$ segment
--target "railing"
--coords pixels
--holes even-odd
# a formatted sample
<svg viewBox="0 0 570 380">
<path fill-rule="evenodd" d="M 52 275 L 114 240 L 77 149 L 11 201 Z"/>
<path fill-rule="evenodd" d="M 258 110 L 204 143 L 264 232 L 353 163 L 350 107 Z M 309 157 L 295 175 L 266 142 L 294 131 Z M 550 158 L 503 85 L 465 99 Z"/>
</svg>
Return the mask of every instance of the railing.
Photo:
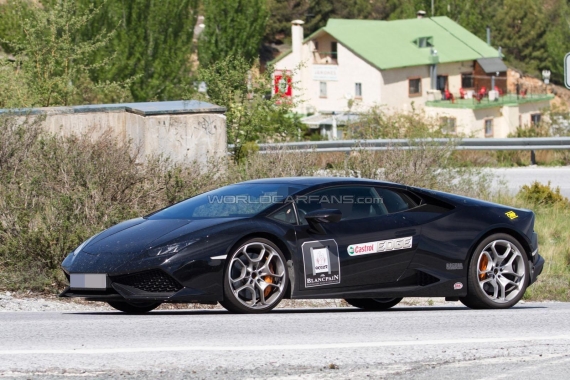
<svg viewBox="0 0 570 380">
<path fill-rule="evenodd" d="M 316 51 L 317 50 L 313 51 L 313 63 L 315 64 L 326 65 L 328 64 L 333 65 L 337 65 L 338 63 L 338 53 L 336 52 L 324 52 Z"/>
<path fill-rule="evenodd" d="M 427 101 L 425 105 L 430 106 L 449 108 L 482 108 L 495 107 L 513 104 L 513 105 L 531 102 L 548 101 L 555 96 L 551 94 L 541 93 L 520 92 L 518 95 L 509 93 L 503 95 L 499 95 L 494 98 L 490 97 L 488 93 L 481 97 L 478 93 L 469 94 L 465 94 L 465 98 L 461 98 L 460 94 L 451 94 L 449 99 L 436 99 Z"/>
<path fill-rule="evenodd" d="M 414 140 L 402 139 L 360 140 L 347 140 L 304 142 L 278 143 L 272 144 L 259 144 L 259 153 L 273 153 L 283 151 L 308 152 L 349 152 L 361 149 L 379 151 L 397 148 L 402 149 L 417 149 L 426 145 L 434 145 L 443 147 L 452 144 L 453 149 L 460 150 L 561 150 L 570 149 L 570 137 L 548 137 L 544 138 L 468 138 L 455 140 L 446 138 L 430 139 L 418 139 Z M 234 146 L 229 146 L 230 150 Z"/>
</svg>

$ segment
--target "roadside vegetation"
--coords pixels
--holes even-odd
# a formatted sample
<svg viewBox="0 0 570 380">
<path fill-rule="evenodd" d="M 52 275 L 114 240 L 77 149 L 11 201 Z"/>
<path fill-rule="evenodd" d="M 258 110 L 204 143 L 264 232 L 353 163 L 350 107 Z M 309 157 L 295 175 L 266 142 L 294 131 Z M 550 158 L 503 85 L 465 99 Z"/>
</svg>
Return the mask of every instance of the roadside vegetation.
<svg viewBox="0 0 570 380">
<path fill-rule="evenodd" d="M 48 134 L 40 129 L 41 117 L 19 117 L 4 114 L 0 119 L 0 135 L 4 136 L 0 149 L 0 290 L 56 292 L 66 283 L 59 266 L 64 257 L 88 237 L 122 220 L 141 216 L 196 194 L 228 184 L 249 179 L 268 177 L 323 175 L 352 176 L 380 179 L 457 193 L 490 200 L 518 207 L 531 208 L 537 213 L 536 229 L 540 237 L 540 251 L 548 261 L 539 282 L 527 292 L 527 299 L 540 300 L 544 299 L 569 300 L 570 262 L 570 206 L 567 200 L 547 185 L 535 184 L 522 190 L 517 196 L 489 193 L 491 179 L 479 168 L 456 166 L 451 145 L 441 148 L 419 141 L 413 150 L 393 148 L 381 153 L 355 149 L 351 154 L 325 154 L 278 151 L 263 154 L 253 152 L 237 162 L 230 157 L 211 161 L 206 164 L 176 165 L 161 157 L 141 160 L 135 146 L 118 143 L 110 132 L 97 139 L 86 136 L 61 137 Z"/>
</svg>

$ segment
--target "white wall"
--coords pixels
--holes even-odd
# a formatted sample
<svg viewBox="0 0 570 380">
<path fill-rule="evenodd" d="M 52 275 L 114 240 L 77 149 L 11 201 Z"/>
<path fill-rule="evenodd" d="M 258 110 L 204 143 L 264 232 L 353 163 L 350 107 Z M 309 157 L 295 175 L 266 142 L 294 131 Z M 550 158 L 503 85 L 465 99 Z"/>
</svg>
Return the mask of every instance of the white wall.
<svg viewBox="0 0 570 380">
<path fill-rule="evenodd" d="M 338 64 L 337 69 L 337 81 L 327 80 L 327 98 L 320 98 L 320 80 L 313 80 L 313 65 L 315 64 L 313 40 L 303 44 L 302 55 L 304 65 L 294 73 L 293 80 L 297 88 L 293 88 L 293 97 L 304 102 L 297 108 L 297 112 L 306 113 L 307 108 L 312 108 L 317 112 L 343 112 L 348 111 L 348 102 L 345 95 L 350 94 L 354 97 L 356 83 L 362 83 L 362 99 L 354 99 L 353 111 L 364 110 L 375 104 L 380 103 L 382 86 L 382 78 L 380 72 L 374 67 L 363 60 L 338 42 L 337 47 Z M 294 71 L 300 65 L 295 62 L 295 57 L 292 53 L 276 63 L 276 70 L 289 70 Z M 330 44 L 333 40 L 328 34 L 324 34 L 314 40 L 318 42 L 320 52 L 330 52 Z"/>
<path fill-rule="evenodd" d="M 140 148 L 141 158 L 156 155 L 161 155 L 171 158 L 174 162 L 183 163 L 190 163 L 194 161 L 205 163 L 209 158 L 214 156 L 223 157 L 227 151 L 226 128 L 225 115 L 217 113 L 201 113 L 142 116 L 124 111 L 94 112 L 77 113 L 59 112 L 57 107 L 47 111 L 42 125 L 44 129 L 55 134 L 65 136 L 76 134 L 82 135 L 87 134 L 94 139 L 105 133 L 111 133 L 116 136 L 120 142 L 132 141 L 133 145 Z"/>
<path fill-rule="evenodd" d="M 473 110 L 468 108 L 455 108 L 425 107 L 426 115 L 430 117 L 454 117 L 457 121 L 457 132 L 462 135 L 481 138 L 487 137 L 506 138 L 509 134 L 514 133 L 521 122 L 523 127 L 528 127 L 531 123 L 531 115 L 535 113 L 542 113 L 549 105 L 549 101 L 542 101 L 544 102 L 528 103 L 513 106 L 509 106 L 486 108 Z M 485 120 L 489 118 L 493 119 L 493 136 L 485 136 Z"/>
<path fill-rule="evenodd" d="M 410 110 L 412 105 L 417 109 L 423 108 L 426 101 L 434 99 L 428 99 L 428 92 L 431 88 L 430 67 L 426 66 L 416 66 L 386 70 L 381 71 L 384 84 L 382 91 L 386 95 L 381 99 L 381 103 L 394 110 Z M 461 73 L 473 71 L 473 61 L 466 61 L 460 62 L 441 64 L 437 64 L 437 75 L 444 75 L 448 76 L 448 90 L 458 97 L 461 86 Z M 422 88 L 419 96 L 409 96 L 409 78 L 421 77 Z"/>
</svg>

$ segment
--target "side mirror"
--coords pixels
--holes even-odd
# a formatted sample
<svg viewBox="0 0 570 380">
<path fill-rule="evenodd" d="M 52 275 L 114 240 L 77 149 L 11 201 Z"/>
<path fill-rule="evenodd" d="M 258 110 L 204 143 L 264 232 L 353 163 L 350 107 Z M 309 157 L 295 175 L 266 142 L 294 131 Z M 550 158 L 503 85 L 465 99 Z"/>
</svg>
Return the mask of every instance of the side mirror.
<svg viewBox="0 0 570 380">
<path fill-rule="evenodd" d="M 342 217 L 341 211 L 337 209 L 319 209 L 314 211 L 307 213 L 304 217 L 310 225 L 311 229 L 320 234 L 325 234 L 326 232 L 320 223 L 335 223 L 340 221 Z"/>
</svg>

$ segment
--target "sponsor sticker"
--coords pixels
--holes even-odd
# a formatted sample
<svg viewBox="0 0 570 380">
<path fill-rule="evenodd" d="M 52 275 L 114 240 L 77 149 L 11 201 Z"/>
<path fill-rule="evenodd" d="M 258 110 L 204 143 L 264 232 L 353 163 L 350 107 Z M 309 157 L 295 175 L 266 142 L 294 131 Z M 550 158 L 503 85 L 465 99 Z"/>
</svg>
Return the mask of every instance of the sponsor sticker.
<svg viewBox="0 0 570 380">
<path fill-rule="evenodd" d="M 410 237 L 406 237 L 394 239 L 380 241 L 357 244 L 348 246 L 347 251 L 350 256 L 355 256 L 375 253 L 399 250 L 412 248 L 413 238 L 411 235 Z"/>
<path fill-rule="evenodd" d="M 518 216 L 514 211 L 509 211 L 504 214 L 510 219 L 513 220 L 519 217 Z"/>
<path fill-rule="evenodd" d="M 335 240 L 331 239 L 330 240 L 314 241 L 303 243 L 302 248 L 304 266 L 305 282 L 305 288 L 336 284 L 340 284 L 340 263 L 339 259 L 338 246 Z"/>
<path fill-rule="evenodd" d="M 454 285 L 454 290 L 459 290 L 463 288 L 463 284 L 460 282 L 456 282 Z"/>
<path fill-rule="evenodd" d="M 462 270 L 463 268 L 463 264 L 461 263 L 446 263 L 446 269 L 449 270 Z"/>
</svg>

